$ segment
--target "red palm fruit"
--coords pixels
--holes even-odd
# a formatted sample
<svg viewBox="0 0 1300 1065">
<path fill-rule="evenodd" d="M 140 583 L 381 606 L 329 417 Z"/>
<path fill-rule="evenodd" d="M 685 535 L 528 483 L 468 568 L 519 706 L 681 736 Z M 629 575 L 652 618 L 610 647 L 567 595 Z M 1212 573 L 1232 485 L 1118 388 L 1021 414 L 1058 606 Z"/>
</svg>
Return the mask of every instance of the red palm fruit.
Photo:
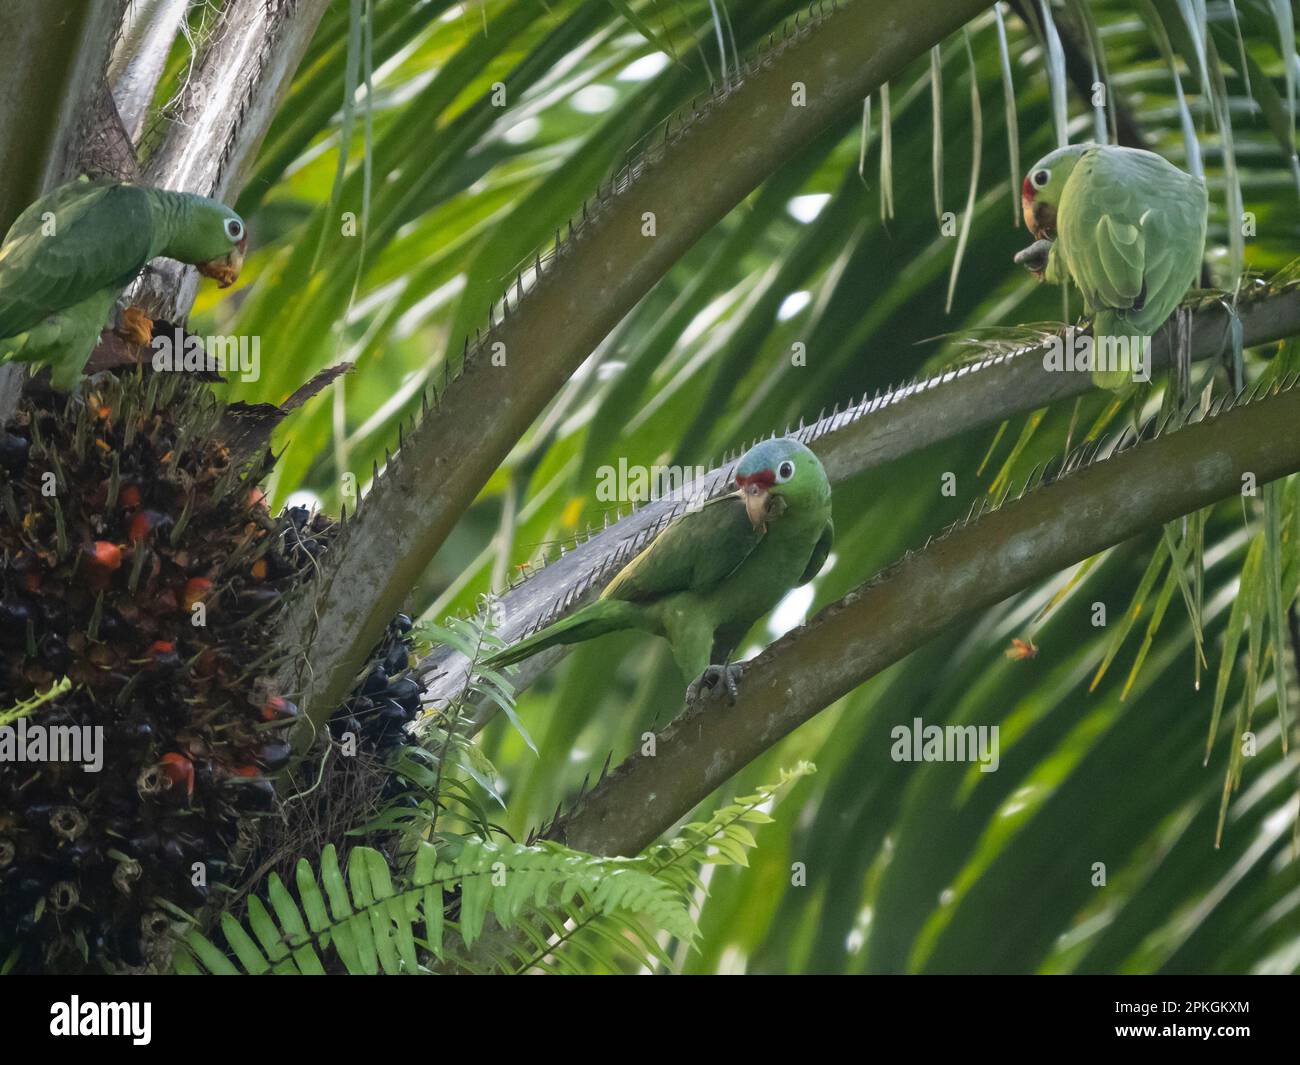
<svg viewBox="0 0 1300 1065">
<path fill-rule="evenodd" d="M 153 642 L 146 651 L 146 657 L 150 659 L 149 668 L 172 668 L 180 665 L 180 659 L 176 649 L 176 644 L 171 641 L 159 640 Z"/>
<path fill-rule="evenodd" d="M 191 611 L 196 604 L 204 600 L 214 587 L 211 580 L 201 577 L 193 577 L 185 584 L 182 597 L 183 606 L 186 611 Z"/>
<path fill-rule="evenodd" d="M 128 539 L 133 545 L 147 540 L 151 533 L 172 524 L 172 519 L 166 515 L 153 510 L 141 509 L 135 513 L 128 528 Z"/>
<path fill-rule="evenodd" d="M 122 551 L 119 546 L 111 542 L 101 540 L 94 543 L 89 549 L 95 563 L 103 568 L 110 570 L 115 570 L 120 567 L 122 559 Z"/>
<path fill-rule="evenodd" d="M 19 550 L 14 553 L 11 564 L 13 570 L 23 586 L 30 594 L 35 594 L 39 591 L 41 583 L 41 561 L 29 551 Z M 89 552 L 91 548 L 85 548 Z"/>
<path fill-rule="evenodd" d="M 261 716 L 263 720 L 269 722 L 287 720 L 295 718 L 299 712 L 295 704 L 279 696 L 273 696 L 261 707 Z"/>
<path fill-rule="evenodd" d="M 274 646 L 293 587 L 317 569 L 304 541 L 321 551 L 334 533 L 270 519 L 262 491 L 253 489 L 270 468 L 270 452 L 260 453 L 246 469 L 234 460 L 205 384 L 171 374 L 167 383 L 130 373 L 106 380 L 101 391 L 72 406 L 34 378 L 20 391 L 17 414 L 0 425 L 0 639 L 0 711 L 49 688 L 64 673 L 75 683 L 48 711 L 76 725 L 113 724 L 103 748 L 103 773 L 87 774 L 54 765 L 35 775 L 29 766 L 0 759 L 0 845 L 15 849 L 0 877 L 0 959 L 16 973 L 134 971 L 149 957 L 159 899 L 190 906 L 194 897 L 184 863 L 158 845 L 129 848 L 127 841 L 147 831 L 181 847 L 180 857 L 228 858 L 241 834 L 241 819 L 275 806 L 266 764 L 280 762 L 285 749 L 267 744 L 295 721 L 291 716 L 262 721 L 266 671 L 249 667 Z M 10 890 L 15 867 L 45 895 L 74 868 L 79 905 L 37 920 L 29 897 Z M 71 805 L 86 813 L 91 849 L 75 856 L 49 821 L 49 809 Z M 182 607 L 195 604 L 196 575 L 213 582 L 204 599 L 211 608 L 232 581 L 234 589 L 198 628 Z M 58 499 L 61 521 L 46 495 L 45 474 L 57 462 L 63 469 Z M 17 834 L 4 829 L 5 815 L 42 810 L 46 813 Z M 141 869 L 137 880 L 118 878 L 117 840 Z M 31 462 L 29 437 L 39 430 L 44 461 Z M 250 569 L 265 556 L 265 579 L 250 579 Z M 71 543 L 75 565 L 65 558 L 64 543 Z M 207 786 L 220 777 L 229 787 Z"/>
<path fill-rule="evenodd" d="M 218 668 L 218 654 L 213 648 L 205 648 L 199 655 L 194 666 L 194 674 L 197 678 L 210 679 L 216 675 Z"/>
<path fill-rule="evenodd" d="M 163 773 L 174 787 L 183 782 L 186 787 L 187 796 L 192 796 L 194 788 L 194 767 L 190 759 L 178 753 L 170 752 L 162 756 L 159 764 Z"/>
<path fill-rule="evenodd" d="M 149 513 L 145 511 L 141 511 L 134 516 L 128 527 L 128 539 L 130 543 L 135 544 L 146 538 L 152 526 Z"/>
<path fill-rule="evenodd" d="M 120 568 L 122 561 L 122 551 L 119 546 L 109 541 L 100 540 L 88 545 L 84 549 L 88 582 L 94 590 L 101 590 L 107 585 L 113 572 Z"/>
</svg>

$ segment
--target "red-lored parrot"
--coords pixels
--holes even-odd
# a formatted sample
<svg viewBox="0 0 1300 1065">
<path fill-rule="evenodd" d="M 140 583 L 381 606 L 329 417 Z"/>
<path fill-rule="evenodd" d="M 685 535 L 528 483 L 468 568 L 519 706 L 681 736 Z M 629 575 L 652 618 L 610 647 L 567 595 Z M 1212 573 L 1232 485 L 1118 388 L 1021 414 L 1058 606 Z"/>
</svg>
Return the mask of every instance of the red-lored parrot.
<svg viewBox="0 0 1300 1065">
<path fill-rule="evenodd" d="M 0 360 L 51 364 L 54 388 L 65 391 L 75 387 L 120 294 L 150 260 L 161 255 L 197 266 L 200 272 L 226 287 L 238 278 L 247 244 L 246 224 L 233 210 L 210 198 L 129 184 L 80 180 L 60 186 L 31 205 L 19 216 L 0 245 Z M 124 317 L 133 339 L 147 344 L 152 323 L 133 307 Z"/>
<path fill-rule="evenodd" d="M 733 693 L 740 666 L 725 663 L 749 628 L 791 589 L 814 578 L 825 562 L 833 541 L 830 486 L 821 463 L 813 452 L 792 437 L 764 441 L 748 451 L 737 464 L 735 490 L 675 519 L 614 577 L 597 601 L 487 659 L 490 668 L 512 664 L 554 645 L 581 642 L 618 629 L 641 629 L 667 638 L 683 677 L 691 683 L 690 697 L 721 682 Z"/>
<path fill-rule="evenodd" d="M 1018 258 L 1053 282 L 1073 281 L 1083 295 L 1086 313 L 1092 316 L 1095 353 L 1102 338 L 1129 338 L 1143 343 L 1167 320 L 1200 275 L 1206 233 L 1207 195 L 1204 180 L 1188 175 L 1155 153 L 1125 147 L 1084 144 L 1059 149 L 1044 157 L 1030 169 L 1021 189 L 1025 223 L 1037 239 L 1051 242 L 1044 264 L 1033 246 Z M 1094 380 L 1103 387 L 1119 389 L 1131 378 L 1131 371 L 1095 369 Z"/>
</svg>

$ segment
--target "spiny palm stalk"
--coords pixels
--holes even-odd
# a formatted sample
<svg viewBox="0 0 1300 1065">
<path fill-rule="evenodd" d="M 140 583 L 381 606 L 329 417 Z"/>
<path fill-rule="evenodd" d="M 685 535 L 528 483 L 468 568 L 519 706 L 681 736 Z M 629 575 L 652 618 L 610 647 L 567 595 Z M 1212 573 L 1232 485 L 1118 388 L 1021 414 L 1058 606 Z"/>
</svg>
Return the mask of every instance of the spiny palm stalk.
<svg viewBox="0 0 1300 1065">
<path fill-rule="evenodd" d="M 1168 522 L 1237 491 L 1246 473 L 1263 482 L 1288 476 L 1300 466 L 1300 438 L 1275 443 L 1300 410 L 1300 374 L 1264 381 L 1238 397 L 1223 397 L 1212 408 L 1177 411 L 1106 439 L 1091 441 L 1033 471 L 1017 489 L 1009 485 L 995 498 L 978 498 L 967 517 L 850 592 L 765 651 L 749 668 L 750 690 L 734 709 L 686 710 L 665 733 L 653 757 L 633 756 L 584 801 L 576 817 L 552 825 L 555 837 L 600 853 L 634 852 L 737 768 L 736 761 L 768 749 L 775 739 L 858 686 L 868 674 L 909 652 L 918 642 L 912 626 L 936 636 L 964 611 L 991 607 L 1025 585 L 1093 555 L 1157 523 Z M 656 796 L 656 813 L 608 801 L 610 791 L 629 789 Z M 1106 521 L 1078 521 L 1079 513 L 1106 514 Z M 1164 479 L 1164 469 L 1186 469 L 1183 479 Z M 687 797 L 671 798 L 671 782 L 685 789 Z M 1284 753 L 1289 722 L 1283 714 L 1280 723 Z M 784 653 L 808 662 L 776 662 Z M 1294 555 L 1297 549 L 1292 529 L 1287 548 Z M 648 779 L 629 785 L 638 774 Z"/>
<path fill-rule="evenodd" d="M 810 423 L 786 427 L 784 432 L 810 445 L 823 460 L 833 483 L 849 481 L 926 446 L 956 438 L 961 433 L 1090 390 L 1083 376 L 1047 373 L 1041 368 L 1045 345 L 988 339 L 959 367 L 861 397 L 860 402 L 837 405 Z M 501 619 L 497 635 L 513 640 L 533 632 L 583 602 L 698 495 L 711 499 L 730 490 L 737 451 L 691 484 L 612 518 L 607 514 L 602 528 L 577 532 L 552 546 L 494 597 L 491 610 Z M 1197 361 L 1221 355 L 1223 331 L 1240 325 L 1246 347 L 1291 335 L 1300 329 L 1300 288 L 1286 275 L 1271 284 L 1250 287 L 1234 308 L 1220 297 L 1206 299 L 1193 323 L 1190 358 Z M 438 647 L 421 668 L 434 677 L 426 692 L 432 702 L 445 701 L 458 686 L 467 661 L 451 647 Z M 1170 337 L 1164 333 L 1153 349 L 1153 367 L 1164 370 L 1172 360 Z M 514 682 L 522 690 L 536 673 L 536 667 L 524 663 Z M 545 655 L 546 663 L 559 655 Z"/>
</svg>

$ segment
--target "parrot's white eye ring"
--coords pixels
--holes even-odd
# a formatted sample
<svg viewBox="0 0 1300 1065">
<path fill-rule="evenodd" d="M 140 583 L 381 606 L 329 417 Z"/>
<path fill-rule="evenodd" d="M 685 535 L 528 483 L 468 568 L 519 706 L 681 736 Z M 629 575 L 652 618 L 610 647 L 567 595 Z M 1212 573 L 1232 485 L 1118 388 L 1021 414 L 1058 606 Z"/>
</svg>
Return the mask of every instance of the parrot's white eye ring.
<svg viewBox="0 0 1300 1065">
<path fill-rule="evenodd" d="M 225 231 L 230 240 L 238 242 L 244 235 L 244 227 L 242 222 L 236 218 L 229 218 L 225 224 Z"/>
<path fill-rule="evenodd" d="M 778 466 L 775 477 L 776 483 L 783 483 L 788 481 L 793 477 L 795 470 L 795 466 L 792 460 L 785 460 Z"/>
<path fill-rule="evenodd" d="M 1051 172 L 1047 169 L 1040 169 L 1031 174 L 1031 182 L 1034 187 L 1040 189 L 1044 188 L 1049 182 L 1051 178 Z"/>
</svg>

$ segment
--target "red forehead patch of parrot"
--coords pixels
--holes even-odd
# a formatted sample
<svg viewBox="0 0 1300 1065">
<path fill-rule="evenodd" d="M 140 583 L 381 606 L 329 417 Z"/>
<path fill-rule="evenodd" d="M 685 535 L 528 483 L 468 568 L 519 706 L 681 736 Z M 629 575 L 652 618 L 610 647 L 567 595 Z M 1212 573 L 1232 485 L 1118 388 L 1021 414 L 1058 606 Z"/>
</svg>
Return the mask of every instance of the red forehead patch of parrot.
<svg viewBox="0 0 1300 1065">
<path fill-rule="evenodd" d="M 735 478 L 737 485 L 742 488 L 752 485 L 765 489 L 769 489 L 775 484 L 775 472 L 770 469 L 763 469 L 748 475 L 738 473 Z"/>
</svg>

